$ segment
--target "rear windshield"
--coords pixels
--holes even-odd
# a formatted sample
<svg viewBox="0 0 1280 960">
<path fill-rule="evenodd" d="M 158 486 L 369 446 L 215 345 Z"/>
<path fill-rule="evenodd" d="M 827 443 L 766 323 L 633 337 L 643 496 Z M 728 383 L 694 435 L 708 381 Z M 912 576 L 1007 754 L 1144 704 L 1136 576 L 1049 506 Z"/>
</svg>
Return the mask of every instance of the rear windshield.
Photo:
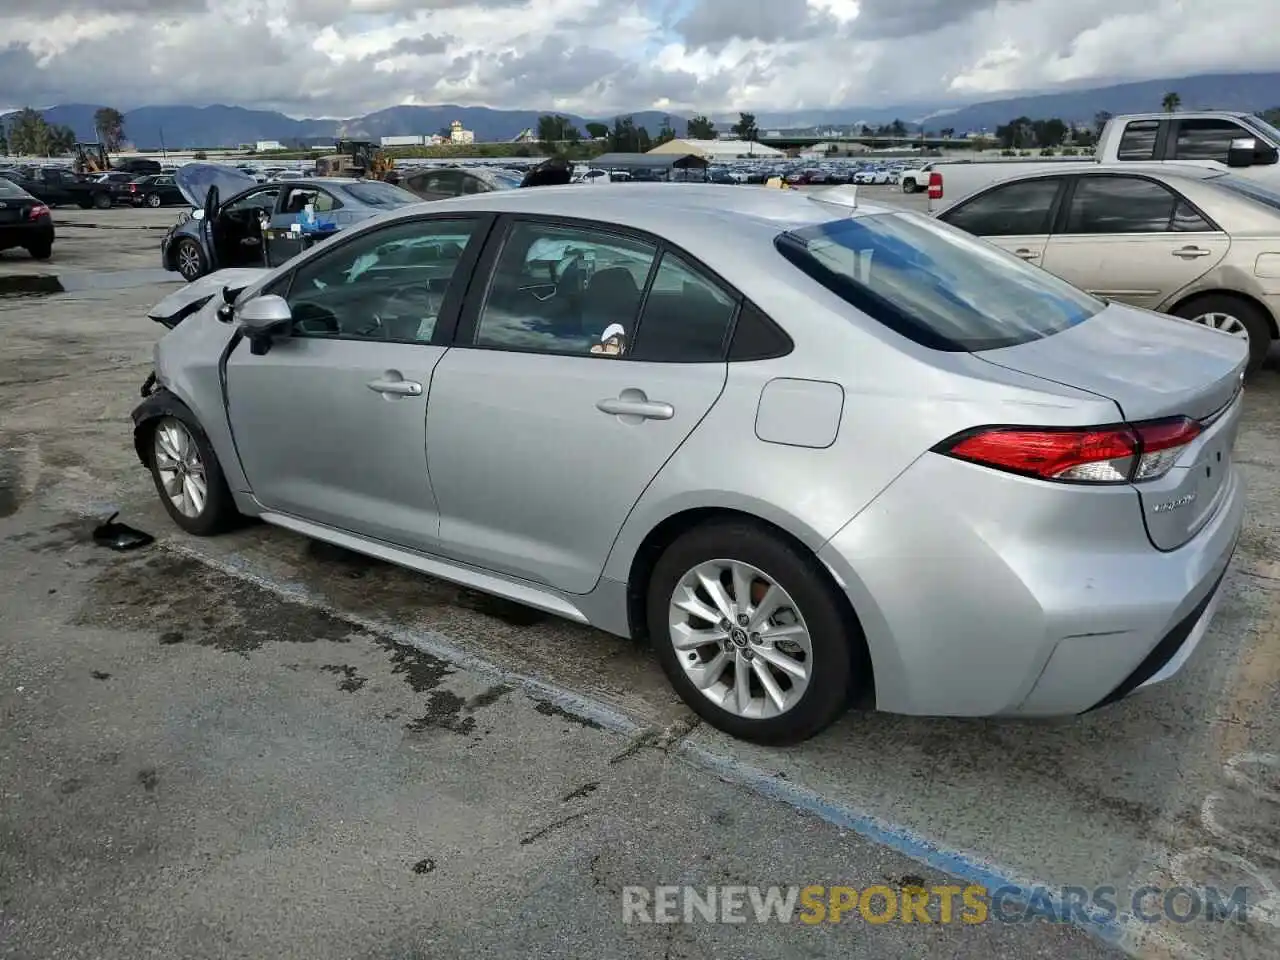
<svg viewBox="0 0 1280 960">
<path fill-rule="evenodd" d="M 1211 179 L 1212 184 L 1225 188 L 1231 192 L 1255 201 L 1280 212 L 1280 193 L 1265 188 L 1256 182 L 1229 173 Z"/>
<path fill-rule="evenodd" d="M 1042 270 L 963 232 L 912 212 L 878 214 L 839 220 L 782 234 L 775 241 L 776 248 L 790 262 L 842 299 L 904 336 L 932 349 L 956 352 L 997 349 L 1051 336 L 1091 317 L 1104 308 L 1104 303 Z"/>
<path fill-rule="evenodd" d="M 343 189 L 356 200 L 370 206 L 391 208 L 421 202 L 421 198 L 397 186 L 378 181 L 369 181 L 346 185 Z"/>
<path fill-rule="evenodd" d="M 0 197 L 15 199 L 28 199 L 29 195 L 15 183 L 0 175 Z"/>
</svg>

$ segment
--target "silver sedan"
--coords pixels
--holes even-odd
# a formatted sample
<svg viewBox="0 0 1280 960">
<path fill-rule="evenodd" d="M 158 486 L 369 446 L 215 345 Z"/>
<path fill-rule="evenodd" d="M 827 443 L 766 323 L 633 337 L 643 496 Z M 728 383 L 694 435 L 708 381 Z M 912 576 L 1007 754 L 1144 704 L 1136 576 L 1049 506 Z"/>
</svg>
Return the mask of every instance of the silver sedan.
<svg viewBox="0 0 1280 960">
<path fill-rule="evenodd" d="M 1095 298 L 1005 252 L 920 214 L 860 204 L 850 187 L 814 193 L 701 185 L 637 185 L 578 187 L 514 190 L 414 206 L 366 222 L 279 268 L 213 274 L 175 294 L 151 314 L 171 328 L 155 349 L 155 386 L 135 412 L 135 446 L 174 522 L 193 535 L 215 534 L 247 516 L 614 632 L 649 638 L 676 691 L 709 723 L 762 743 L 796 742 L 826 727 L 855 699 L 892 712 L 973 716 L 1069 714 L 1104 705 L 1176 674 L 1205 633 L 1242 523 L 1243 493 L 1232 459 L 1247 346 L 1230 335 Z"/>
</svg>

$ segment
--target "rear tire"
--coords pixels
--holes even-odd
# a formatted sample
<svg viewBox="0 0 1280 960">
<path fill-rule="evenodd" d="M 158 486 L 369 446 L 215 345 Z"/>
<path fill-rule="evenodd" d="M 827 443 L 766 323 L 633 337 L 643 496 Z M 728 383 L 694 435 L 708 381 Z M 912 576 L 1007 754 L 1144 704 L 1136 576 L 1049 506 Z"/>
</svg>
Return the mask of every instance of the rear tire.
<svg viewBox="0 0 1280 960">
<path fill-rule="evenodd" d="M 1272 333 L 1267 318 L 1260 309 L 1249 300 L 1229 294 L 1208 294 L 1191 300 L 1179 306 L 1173 313 L 1177 316 L 1247 338 L 1249 349 L 1247 372 L 1251 373 L 1260 368 L 1266 359 L 1272 344 Z"/>
<path fill-rule="evenodd" d="M 656 654 L 673 687 L 690 708 L 711 725 L 742 739 L 773 746 L 800 742 L 818 733 L 842 715 L 855 691 L 871 681 L 863 639 L 818 561 L 809 552 L 750 520 L 714 521 L 686 532 L 667 548 L 652 571 L 646 599 L 647 623 Z M 708 606 L 717 598 L 707 593 L 699 574 L 722 584 L 721 594 L 729 609 L 718 623 L 685 614 L 690 597 L 709 612 L 724 612 Z M 754 622 L 754 614 L 773 587 L 786 604 L 760 623 Z M 777 666 L 783 653 L 792 669 L 799 665 L 806 676 L 799 679 Z M 746 677 L 744 699 L 738 699 L 738 677 Z M 744 589 L 746 602 L 740 607 L 734 594 Z M 691 648 L 685 640 L 696 635 L 699 646 Z M 782 709 L 772 697 L 775 691 L 785 701 Z M 747 571 L 739 580 L 732 571 Z"/>
<path fill-rule="evenodd" d="M 96 193 L 93 197 L 92 203 L 94 208 L 101 210 L 111 209 L 113 203 L 112 199 L 108 193 Z"/>
<path fill-rule="evenodd" d="M 185 410 L 175 410 L 172 414 L 157 418 L 149 434 L 149 464 L 156 489 L 166 510 L 177 525 L 187 532 L 199 536 L 210 536 L 232 529 L 240 518 L 219 463 L 206 435 L 192 414 Z"/>
<path fill-rule="evenodd" d="M 46 261 L 50 259 L 52 254 L 52 243 L 44 243 L 30 246 L 26 248 L 30 256 L 34 259 L 40 261 Z"/>
<path fill-rule="evenodd" d="M 158 208 L 162 205 L 161 197 L 157 194 L 148 195 L 146 202 L 149 207 Z"/>
</svg>

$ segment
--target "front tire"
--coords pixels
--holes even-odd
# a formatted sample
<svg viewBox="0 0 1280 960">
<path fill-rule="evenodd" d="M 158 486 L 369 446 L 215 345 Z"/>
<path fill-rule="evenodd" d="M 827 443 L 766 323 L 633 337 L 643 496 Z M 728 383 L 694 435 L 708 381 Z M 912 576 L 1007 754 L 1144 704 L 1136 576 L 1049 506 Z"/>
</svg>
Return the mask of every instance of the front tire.
<svg viewBox="0 0 1280 960">
<path fill-rule="evenodd" d="M 1195 298 L 1180 306 L 1174 311 L 1174 315 L 1211 327 L 1247 340 L 1249 349 L 1247 372 L 1252 373 L 1261 367 L 1266 359 L 1272 343 L 1272 333 L 1268 321 L 1259 308 L 1246 299 L 1228 294 L 1210 294 Z"/>
<path fill-rule="evenodd" d="M 856 689 L 869 680 L 863 640 L 819 563 L 802 548 L 750 521 L 717 521 L 690 530 L 668 547 L 657 563 L 649 583 L 646 604 L 649 631 L 660 663 L 678 694 L 702 719 L 731 735 L 762 744 L 779 745 L 800 742 L 825 729 L 843 713 Z"/>
<path fill-rule="evenodd" d="M 206 273 L 208 268 L 204 252 L 196 241 L 188 237 L 180 240 L 174 252 L 173 258 L 177 270 L 184 279 L 189 282 L 193 281 Z"/>
<path fill-rule="evenodd" d="M 914 180 L 904 179 L 902 182 L 902 189 L 904 193 L 909 194 L 915 193 L 917 189 L 917 186 Z"/>
<path fill-rule="evenodd" d="M 149 464 L 156 489 L 166 510 L 177 525 L 189 533 L 207 537 L 233 528 L 239 516 L 218 461 L 206 435 L 192 415 L 184 411 L 163 416 L 156 421 L 150 433 Z"/>
</svg>

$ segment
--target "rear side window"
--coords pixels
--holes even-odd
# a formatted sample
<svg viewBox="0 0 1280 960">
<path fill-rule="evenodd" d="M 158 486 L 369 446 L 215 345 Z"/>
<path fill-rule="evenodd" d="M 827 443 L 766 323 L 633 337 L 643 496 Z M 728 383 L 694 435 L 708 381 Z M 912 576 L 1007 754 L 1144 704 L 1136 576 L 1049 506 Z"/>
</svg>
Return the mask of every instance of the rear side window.
<svg viewBox="0 0 1280 960">
<path fill-rule="evenodd" d="M 1103 303 L 1048 273 L 971 236 L 914 213 L 904 212 L 843 219 L 782 234 L 775 241 L 776 248 L 789 262 L 854 307 L 901 334 L 931 349 L 959 352 L 1003 348 L 1051 336 L 1096 315 Z"/>
<path fill-rule="evenodd" d="M 1051 215 L 1061 180 L 1057 177 L 1039 180 L 1028 180 L 997 187 L 940 216 L 942 220 L 968 233 L 981 237 L 1041 235 L 1050 233 Z"/>
<path fill-rule="evenodd" d="M 1179 196 L 1160 184 L 1142 178 L 1114 176 L 1081 177 L 1078 182 L 1068 210 L 1066 232 L 1070 234 L 1130 234 L 1176 232 L 1207 232 L 1213 229 Z"/>
<path fill-rule="evenodd" d="M 633 359 L 672 362 L 715 362 L 723 359 L 725 343 L 737 306 L 736 300 L 678 256 L 668 251 L 664 254 L 646 299 L 638 329 Z"/>
<path fill-rule="evenodd" d="M 1157 136 L 1159 128 L 1159 121 L 1135 121 L 1127 124 L 1118 147 L 1117 159 L 1123 161 L 1150 161 L 1154 159 Z"/>
</svg>

